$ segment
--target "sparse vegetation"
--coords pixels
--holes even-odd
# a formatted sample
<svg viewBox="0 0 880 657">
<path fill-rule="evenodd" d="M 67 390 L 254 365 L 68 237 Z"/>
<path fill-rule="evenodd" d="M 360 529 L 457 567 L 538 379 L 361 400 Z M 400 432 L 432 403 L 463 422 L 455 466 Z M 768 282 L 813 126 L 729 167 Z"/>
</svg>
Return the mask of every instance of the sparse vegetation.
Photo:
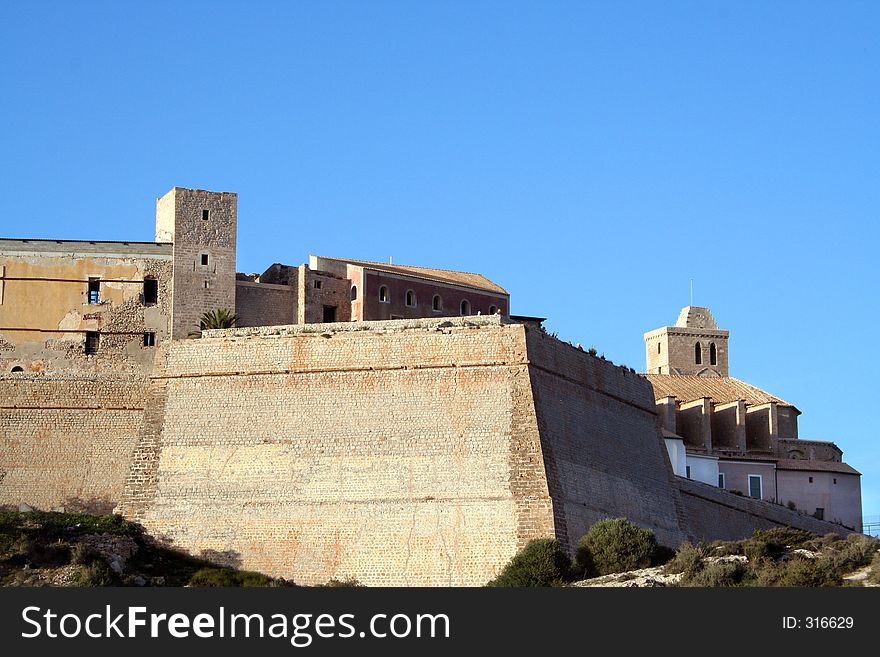
<svg viewBox="0 0 880 657">
<path fill-rule="evenodd" d="M 544 538 L 530 540 L 507 564 L 497 578 L 487 584 L 493 587 L 539 587 L 560 586 L 570 580 L 572 575 L 571 561 L 556 539 Z"/>
<path fill-rule="evenodd" d="M 114 515 L 96 516 L 83 513 L 30 512 L 0 511 L 0 584 L 18 586 L 285 586 L 291 583 L 255 572 L 239 570 L 190 555 L 145 534 L 141 526 Z M 207 553 L 230 562 L 236 559 L 235 553 Z M 113 554 L 116 546 L 122 554 Z"/>
</svg>

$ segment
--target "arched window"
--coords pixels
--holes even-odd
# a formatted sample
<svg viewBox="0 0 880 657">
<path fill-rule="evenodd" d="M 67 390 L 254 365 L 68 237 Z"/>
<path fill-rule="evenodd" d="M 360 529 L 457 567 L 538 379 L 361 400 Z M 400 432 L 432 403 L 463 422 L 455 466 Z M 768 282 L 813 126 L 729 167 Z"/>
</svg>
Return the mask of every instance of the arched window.
<svg viewBox="0 0 880 657">
<path fill-rule="evenodd" d="M 351 288 L 351 300 L 353 301 L 357 300 L 358 296 L 358 293 L 357 286 L 353 285 Z"/>
<path fill-rule="evenodd" d="M 701 343 L 697 342 L 694 348 L 694 352 L 695 364 L 699 365 L 702 364 L 702 350 Z"/>
<path fill-rule="evenodd" d="M 379 301 L 385 303 L 389 303 L 388 287 L 383 285 L 379 289 Z"/>
<path fill-rule="evenodd" d="M 434 311 L 438 311 L 442 310 L 442 298 L 438 295 L 434 295 L 432 302 L 432 307 Z"/>
<path fill-rule="evenodd" d="M 710 364 L 714 366 L 717 365 L 717 352 L 715 343 L 710 343 Z"/>
<path fill-rule="evenodd" d="M 145 305 L 153 305 L 157 303 L 158 297 L 158 282 L 156 278 L 152 276 L 145 276 L 143 283 L 143 301 Z"/>
<path fill-rule="evenodd" d="M 22 367 L 20 366 L 16 366 L 11 369 L 12 374 L 13 373 L 20 373 L 24 371 Z"/>
<path fill-rule="evenodd" d="M 416 300 L 415 293 L 411 290 L 406 291 L 406 306 L 411 307 L 416 307 Z"/>
<path fill-rule="evenodd" d="M 493 305 L 491 305 L 489 309 L 489 314 L 491 315 L 495 315 L 497 312 L 497 307 Z"/>
<path fill-rule="evenodd" d="M 463 316 L 470 315 L 470 305 L 468 300 L 462 300 L 460 307 L 460 314 Z"/>
</svg>

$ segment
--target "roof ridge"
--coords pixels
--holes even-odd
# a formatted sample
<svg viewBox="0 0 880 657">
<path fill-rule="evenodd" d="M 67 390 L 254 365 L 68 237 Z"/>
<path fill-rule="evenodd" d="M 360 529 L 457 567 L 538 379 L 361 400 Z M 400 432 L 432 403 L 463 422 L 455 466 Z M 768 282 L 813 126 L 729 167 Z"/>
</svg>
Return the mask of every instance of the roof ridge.
<svg viewBox="0 0 880 657">
<path fill-rule="evenodd" d="M 369 261 L 354 259 L 341 258 L 326 256 L 317 256 L 315 257 L 350 262 L 356 262 L 365 264 L 369 264 L 385 266 L 392 266 L 407 267 L 415 269 L 429 269 L 427 270 L 455 273 L 460 273 L 485 277 L 487 276 L 478 272 L 459 270 L 446 269 L 433 267 L 426 267 L 415 265 L 408 265 L 396 263 L 384 263 L 376 261 Z"/>
</svg>

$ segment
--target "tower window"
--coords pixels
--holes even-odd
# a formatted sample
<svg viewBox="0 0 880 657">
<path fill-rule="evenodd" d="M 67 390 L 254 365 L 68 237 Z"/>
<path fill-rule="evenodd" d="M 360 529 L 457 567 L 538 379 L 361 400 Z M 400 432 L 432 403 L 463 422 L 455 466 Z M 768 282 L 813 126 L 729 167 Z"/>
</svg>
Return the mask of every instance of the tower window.
<svg viewBox="0 0 880 657">
<path fill-rule="evenodd" d="M 314 289 L 321 289 L 322 287 L 322 281 L 320 280 L 315 280 L 314 283 Z"/>
<path fill-rule="evenodd" d="M 694 352 L 695 364 L 699 365 L 702 364 L 702 349 L 701 345 L 698 341 L 695 345 Z"/>
<path fill-rule="evenodd" d="M 463 316 L 470 315 L 470 304 L 468 300 L 462 300 L 460 307 L 460 314 Z"/>
<path fill-rule="evenodd" d="M 405 302 L 407 307 L 416 307 L 416 299 L 415 294 L 411 289 L 406 292 Z"/>
<path fill-rule="evenodd" d="M 432 301 L 432 307 L 434 311 L 442 311 L 442 298 L 438 295 L 434 295 Z"/>
<path fill-rule="evenodd" d="M 143 336 L 143 346 L 148 347 L 155 346 L 155 336 L 156 336 L 155 332 L 145 332 Z"/>
<path fill-rule="evenodd" d="M 663 343 L 658 342 L 657 347 L 657 353 L 660 354 L 661 352 L 661 344 Z"/>
<path fill-rule="evenodd" d="M 383 303 L 390 303 L 389 298 L 388 289 L 385 285 L 379 287 L 379 301 Z"/>
<path fill-rule="evenodd" d="M 351 290 L 351 299 L 352 301 L 356 301 L 358 297 L 358 291 L 357 286 L 352 285 Z"/>
<path fill-rule="evenodd" d="M 717 352 L 715 342 L 710 343 L 710 364 L 714 366 L 717 365 Z"/>
<path fill-rule="evenodd" d="M 209 219 L 210 211 L 207 209 L 203 209 L 202 212 L 202 220 L 206 221 Z"/>
<path fill-rule="evenodd" d="M 85 346 L 85 354 L 90 355 L 96 354 L 98 352 L 99 344 L 100 337 L 98 332 L 86 331 Z"/>
<path fill-rule="evenodd" d="M 88 284 L 88 304 L 97 304 L 100 300 L 100 279 L 96 277 L 89 277 Z"/>
<path fill-rule="evenodd" d="M 152 305 L 157 303 L 158 297 L 158 283 L 157 279 L 150 277 L 144 279 L 143 286 L 143 300 L 145 305 Z"/>
<path fill-rule="evenodd" d="M 203 252 L 200 256 L 200 261 L 202 266 L 207 266 L 208 264 L 208 254 Z"/>
</svg>

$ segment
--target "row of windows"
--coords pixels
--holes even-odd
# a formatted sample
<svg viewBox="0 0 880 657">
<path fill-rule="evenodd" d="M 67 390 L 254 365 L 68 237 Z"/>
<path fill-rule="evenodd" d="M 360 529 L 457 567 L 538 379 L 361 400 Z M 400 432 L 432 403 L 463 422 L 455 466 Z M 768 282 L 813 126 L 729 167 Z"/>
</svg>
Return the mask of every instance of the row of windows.
<svg viewBox="0 0 880 657">
<path fill-rule="evenodd" d="M 95 331 L 87 331 L 85 336 L 84 351 L 86 355 L 93 355 L 98 353 L 100 342 L 100 333 Z M 156 345 L 156 332 L 143 332 L 143 347 L 152 347 Z"/>
<path fill-rule="evenodd" d="M 390 292 L 387 286 L 384 285 L 379 287 L 378 297 L 379 303 L 391 303 Z M 414 291 L 408 290 L 405 296 L 405 305 L 408 307 L 417 307 L 417 299 Z M 432 309 L 435 311 L 443 311 L 443 301 L 441 295 L 434 295 L 432 299 Z M 469 300 L 461 300 L 460 309 L 460 315 L 471 315 L 471 306 Z M 358 298 L 358 291 L 357 286 L 352 286 L 351 291 L 351 300 L 355 302 Z M 498 310 L 495 305 L 491 305 L 489 309 L 489 314 L 495 314 Z"/>
<path fill-rule="evenodd" d="M 158 280 L 154 277 L 147 276 L 143 282 L 143 301 L 144 305 L 153 305 L 157 303 L 158 299 Z M 101 292 L 100 288 L 101 282 L 100 278 L 94 277 L 90 277 L 88 281 L 87 296 L 88 304 L 98 304 L 101 300 Z"/>
</svg>

